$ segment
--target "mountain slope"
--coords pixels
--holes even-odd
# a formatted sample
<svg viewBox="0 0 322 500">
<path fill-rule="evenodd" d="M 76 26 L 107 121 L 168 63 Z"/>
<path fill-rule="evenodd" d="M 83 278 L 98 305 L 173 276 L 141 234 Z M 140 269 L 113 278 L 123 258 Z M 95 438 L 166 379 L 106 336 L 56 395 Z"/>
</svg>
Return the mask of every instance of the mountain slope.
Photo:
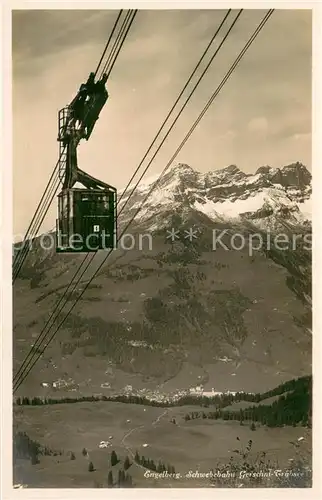
<svg viewBox="0 0 322 500">
<path fill-rule="evenodd" d="M 303 165 L 298 163 L 279 169 L 261 167 L 254 176 L 246 175 L 235 166 L 203 175 L 186 165 L 177 165 L 166 174 L 141 211 L 131 229 L 132 238 L 124 239 L 85 293 L 22 387 L 23 394 L 42 395 L 53 389 L 40 387 L 40 381 L 53 381 L 62 378 L 61 395 L 72 390 L 78 393 L 116 393 L 128 383 L 136 387 L 157 387 L 169 392 L 202 382 L 205 389 L 259 391 L 267 390 L 282 382 L 311 372 L 311 256 L 303 238 L 310 235 L 309 216 L 306 211 L 310 201 L 311 177 Z M 14 289 L 14 332 L 15 370 L 44 325 L 84 256 L 57 255 L 53 251 L 40 249 L 39 239 L 33 242 L 33 248 Z M 137 192 L 120 218 L 121 227 L 135 212 L 153 184 L 145 183 Z M 289 240 L 287 246 L 282 249 L 270 241 L 269 236 L 282 230 Z M 255 232 L 263 244 L 251 253 L 249 245 Z M 233 247 L 232 241 L 237 233 L 246 243 L 240 250 Z M 70 297 L 64 312 L 68 310 L 84 285 L 80 284 Z M 87 275 L 99 265 L 105 254 L 100 251 Z M 214 232 L 224 232 L 220 243 L 214 249 Z M 179 233 L 170 238 L 172 228 Z M 134 240 L 134 248 L 126 250 Z M 294 246 L 294 234 L 299 237 Z M 56 324 L 65 316 L 61 313 Z"/>
</svg>

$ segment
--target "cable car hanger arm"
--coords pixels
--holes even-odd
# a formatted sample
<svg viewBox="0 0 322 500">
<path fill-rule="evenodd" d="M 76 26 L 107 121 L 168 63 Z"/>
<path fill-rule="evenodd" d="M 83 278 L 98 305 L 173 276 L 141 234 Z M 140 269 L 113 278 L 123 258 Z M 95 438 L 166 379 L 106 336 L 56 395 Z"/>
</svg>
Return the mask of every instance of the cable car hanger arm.
<svg viewBox="0 0 322 500">
<path fill-rule="evenodd" d="M 116 188 L 97 179 L 85 172 L 80 169 L 77 169 L 77 181 L 83 184 L 83 185 L 89 189 L 107 189 L 116 192 Z"/>
</svg>

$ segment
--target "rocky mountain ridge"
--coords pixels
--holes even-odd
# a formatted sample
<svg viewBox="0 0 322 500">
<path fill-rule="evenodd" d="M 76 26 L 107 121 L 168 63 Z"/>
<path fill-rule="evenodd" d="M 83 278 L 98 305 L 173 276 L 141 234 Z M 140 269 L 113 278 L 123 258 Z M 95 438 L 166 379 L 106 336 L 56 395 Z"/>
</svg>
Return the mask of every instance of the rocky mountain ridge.
<svg viewBox="0 0 322 500">
<path fill-rule="evenodd" d="M 255 174 L 245 174 L 235 164 L 222 169 L 206 173 L 198 172 L 186 164 L 179 164 L 172 167 L 158 182 L 153 178 L 140 185 L 127 203 L 125 219 L 129 219 L 144 202 L 144 205 L 136 219 L 140 224 L 149 222 L 152 230 L 168 223 L 164 213 L 178 211 L 182 213 L 193 211 L 204 214 L 213 221 L 223 221 L 232 220 L 242 222 L 250 220 L 254 225 L 262 229 L 277 229 L 287 222 L 290 226 L 307 225 L 311 219 L 311 175 L 304 165 L 298 162 L 279 169 L 263 166 L 258 169 Z M 145 200 L 151 189 L 153 190 L 150 196 Z"/>
</svg>

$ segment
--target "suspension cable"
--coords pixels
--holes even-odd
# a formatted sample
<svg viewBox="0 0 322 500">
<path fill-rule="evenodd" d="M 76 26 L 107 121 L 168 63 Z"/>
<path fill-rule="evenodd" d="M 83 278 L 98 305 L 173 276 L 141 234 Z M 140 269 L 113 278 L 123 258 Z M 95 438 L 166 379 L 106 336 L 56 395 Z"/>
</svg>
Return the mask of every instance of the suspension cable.
<svg viewBox="0 0 322 500">
<path fill-rule="evenodd" d="M 29 250 L 28 247 L 26 250 L 25 246 L 29 246 L 28 242 L 35 234 L 34 232 L 32 233 L 33 226 L 36 225 L 35 220 L 38 216 L 38 212 L 40 211 L 45 198 L 47 197 L 46 192 L 50 189 L 50 185 L 52 182 L 55 174 L 58 169 L 59 163 L 62 155 L 64 154 L 65 148 L 64 148 L 56 165 L 51 175 L 44 192 L 39 202 L 34 215 L 31 221 L 24 237 L 22 251 L 17 253 L 14 257 L 13 265 L 14 269 L 17 265 L 17 270 L 14 274 L 13 282 L 14 282 L 23 264 L 24 259 Z M 121 9 L 116 19 L 108 40 L 105 47 L 96 69 L 95 74 L 96 75 L 102 62 L 104 58 L 113 36 L 120 18 L 124 9 Z M 27 245 L 24 244 L 27 242 Z"/>
<path fill-rule="evenodd" d="M 13 269 L 13 284 L 17 278 L 30 249 L 30 240 L 35 237 L 45 217 L 57 191 L 59 186 L 59 182 L 53 193 L 53 185 L 51 187 L 50 185 L 56 172 L 58 171 L 60 160 L 66 148 L 64 148 L 56 165 L 52 173 L 49 181 L 30 224 L 23 241 L 23 246 L 17 253 L 14 258 Z M 135 11 L 134 16 L 129 27 L 128 27 L 121 43 L 121 46 L 118 50 L 118 46 L 114 44 L 113 49 L 117 51 L 112 61 L 109 56 L 108 61 L 111 61 L 113 67 L 115 63 L 121 48 L 124 43 L 125 39 L 132 24 L 137 11 Z M 120 12 L 119 14 L 113 28 L 112 35 L 120 18 Z M 107 48 L 113 36 L 110 36 L 107 44 L 103 52 L 106 53 Z M 51 193 L 52 193 L 50 200 L 46 207 L 44 199 L 48 200 Z M 131 11 L 127 15 L 127 19 L 131 15 Z M 98 67 L 101 65 L 102 56 Z M 51 192 L 45 193 L 50 190 Z M 109 70 L 110 75 L 111 70 Z"/>
<path fill-rule="evenodd" d="M 57 171 L 60 160 L 60 157 L 51 175 L 44 192 L 39 203 L 37 207 L 34 215 L 31 221 L 24 237 L 24 240 L 22 241 L 23 245 L 19 253 L 19 251 L 18 251 L 14 258 L 13 265 L 14 268 L 17 264 L 18 260 L 20 260 L 21 256 L 21 252 L 22 253 L 24 249 L 30 238 L 31 232 L 32 231 L 35 224 L 35 220 L 38 216 L 39 211 L 41 211 L 43 202 L 47 195 L 47 191 L 52 188 L 50 186 L 55 176 L 56 171 Z M 61 157 L 63 153 L 62 151 L 61 155 Z"/>
<path fill-rule="evenodd" d="M 59 176 L 56 172 L 56 177 L 47 193 L 43 206 L 40 211 L 37 215 L 35 222 L 35 229 L 34 233 L 31 238 L 27 240 L 27 245 L 24 245 L 21 251 L 20 257 L 18 261 L 14 267 L 13 274 L 13 284 L 17 278 L 25 260 L 30 249 L 31 241 L 36 235 L 38 231 L 41 226 L 53 199 L 57 193 L 59 186 Z"/>
<path fill-rule="evenodd" d="M 133 16 L 130 22 L 130 24 L 127 28 L 123 38 L 121 42 L 121 46 L 123 46 L 125 40 L 128 34 L 130 28 L 132 24 L 137 11 L 135 11 Z M 114 53 L 114 57 L 111 63 L 114 66 L 120 52 L 120 48 L 118 51 L 116 45 L 116 52 Z M 80 268 L 82 266 L 89 254 L 87 254 L 83 260 L 80 266 L 75 275 L 72 279 L 71 284 L 73 280 L 76 276 L 77 275 Z M 52 195 L 50 203 L 50 205 L 54 197 L 59 186 L 59 183 L 55 191 Z M 26 358 L 24 362 L 22 365 L 19 369 L 18 372 L 20 372 L 26 360 Z M 47 213 L 44 213 L 40 223 L 42 223 L 43 220 L 46 214 Z M 37 342 L 36 342 L 33 347 L 34 349 L 36 346 Z M 29 356 L 32 349 L 29 352 L 27 356 Z M 21 267 L 17 270 L 19 271 Z M 39 340 L 39 336 L 37 340 Z M 52 315 L 50 318 L 51 319 Z"/>
<path fill-rule="evenodd" d="M 119 20 L 123 12 L 123 10 L 122 8 L 119 12 L 119 13 L 113 27 L 108 40 L 106 44 L 105 48 L 100 59 L 94 74 L 96 78 L 96 76 L 99 70 L 101 64 L 105 56 L 107 50 L 114 34 L 116 28 Z"/>
<path fill-rule="evenodd" d="M 237 57 L 235 61 L 217 88 L 199 116 L 170 160 L 160 175 L 156 183 L 155 182 L 143 201 L 143 205 L 156 187 L 167 170 L 185 144 L 200 121 L 212 103 L 235 69 L 246 52 L 268 20 L 274 11 L 274 9 L 270 9 L 242 50 Z M 29 368 L 20 382 L 16 385 L 14 390 L 18 389 L 23 381 L 27 376 L 39 358 L 44 352 L 55 335 L 67 318 L 99 271 L 102 268 L 112 251 L 112 249 L 98 267 L 79 295 L 76 300 L 49 339 L 36 359 Z M 122 232 L 121 237 L 125 232 L 136 217 L 142 208 L 142 204 Z"/>
<path fill-rule="evenodd" d="M 138 209 L 123 231 L 121 237 L 125 232 L 138 214 L 142 209 L 142 207 L 153 191 L 171 164 L 187 141 L 198 124 L 211 105 L 214 100 L 248 49 L 273 13 L 275 9 L 270 9 L 242 50 L 216 90 L 191 128 L 182 142 L 160 175 L 158 179 L 144 199 L 143 204 Z M 93 275 L 87 283 L 74 303 L 49 339 L 37 358 L 29 368 L 21 382 L 16 386 L 15 390 L 18 389 L 40 357 L 44 352 L 56 334 L 85 292 L 86 290 L 105 263 L 112 251 L 110 251 L 98 267 Z"/>
<path fill-rule="evenodd" d="M 132 14 L 132 10 L 129 10 L 126 15 L 124 20 L 123 21 L 119 31 L 111 49 L 110 53 L 100 73 L 100 78 L 101 78 L 103 74 L 104 74 L 111 63 L 112 60 L 116 52 L 118 45 L 119 45 L 126 28 L 128 22 Z"/>
<path fill-rule="evenodd" d="M 148 154 L 151 150 L 161 132 L 184 93 L 200 66 L 203 60 L 214 41 L 226 20 L 231 13 L 231 9 L 229 9 L 220 24 L 198 62 L 186 83 L 177 98 L 174 104 L 170 110 L 158 131 L 153 141 L 144 156 L 140 163 L 134 172 L 119 199 L 120 202 L 142 165 Z"/>
<path fill-rule="evenodd" d="M 143 174 L 137 182 L 133 188 L 129 196 L 122 207 L 119 215 L 121 214 L 137 187 L 139 183 L 143 176 L 150 166 L 153 161 L 174 127 L 192 96 L 202 80 L 202 79 L 208 70 L 214 59 L 222 47 L 239 18 L 243 11 L 243 9 L 240 9 L 222 40 L 214 53 L 189 94 L 177 115 L 167 132 L 154 154 L 150 160 Z"/>
<path fill-rule="evenodd" d="M 137 10 L 135 10 L 131 19 L 126 29 L 124 37 L 118 49 L 117 50 L 114 60 L 115 61 L 112 61 L 111 65 L 107 73 L 107 77 L 109 77 L 112 70 L 115 64 L 116 59 L 124 43 L 126 37 L 132 25 L 137 13 Z"/>
<path fill-rule="evenodd" d="M 83 265 L 89 254 L 87 254 L 81 263 L 75 274 L 72 278 L 64 293 L 52 313 L 46 324 L 33 347 L 35 350 L 42 342 L 41 336 L 47 336 L 47 333 L 44 333 L 49 324 L 56 312 L 68 291 L 78 273 L 80 269 Z M 177 99 L 175 104 L 172 109 L 174 108 L 189 83 L 196 72 L 206 54 L 215 38 L 228 16 L 231 10 L 231 8 L 225 16 L 205 50 L 201 58 L 198 62 L 196 67 L 183 89 L 181 93 Z M 97 252 L 95 252 L 91 257 L 87 265 L 78 279 L 74 284 L 74 286 L 65 302 L 61 307 L 53 321 L 54 322 L 55 320 L 63 309 L 69 298 L 72 294 L 90 265 L 94 258 Z M 226 39 L 232 28 L 232 27 L 236 22 L 241 13 L 242 9 L 236 17 L 233 23 L 220 46 L 221 47 Z M 153 142 L 144 157 L 136 171 L 137 172 L 157 138 L 159 131 Z M 198 84 L 194 88 L 188 99 L 183 106 L 184 108 L 192 94 L 201 80 L 199 77 Z M 172 110 L 171 110 L 163 124 L 164 125 L 170 115 Z M 23 364 L 18 371 L 19 373 L 26 361 L 26 357 Z M 214 57 L 218 52 L 218 48 L 211 60 L 212 61 Z M 209 63 L 202 76 L 204 75 L 210 64 Z M 162 130 L 163 126 L 159 129 Z M 49 328 L 49 331 L 53 324 Z M 32 352 L 32 348 L 29 354 Z M 183 109 L 179 112 L 181 113 Z M 132 191 L 131 195 L 134 193 Z M 118 203 L 121 201 L 119 199 Z M 18 372 L 16 376 L 18 376 Z"/>
</svg>

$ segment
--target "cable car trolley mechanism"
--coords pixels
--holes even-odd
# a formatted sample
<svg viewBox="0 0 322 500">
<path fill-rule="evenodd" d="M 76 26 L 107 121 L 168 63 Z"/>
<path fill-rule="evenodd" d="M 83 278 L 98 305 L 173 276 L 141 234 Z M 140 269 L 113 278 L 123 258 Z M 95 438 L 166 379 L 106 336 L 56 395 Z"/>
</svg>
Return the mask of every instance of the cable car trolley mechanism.
<svg viewBox="0 0 322 500">
<path fill-rule="evenodd" d="M 95 83 L 95 73 L 91 73 L 86 83 L 81 85 L 77 95 L 69 105 L 59 111 L 58 118 L 59 164 L 59 174 L 62 184 L 62 190 L 58 195 L 58 218 L 56 222 L 56 252 L 95 252 L 101 249 L 112 249 L 116 247 L 116 201 L 117 193 L 115 188 L 91 176 L 78 168 L 77 157 L 77 147 L 82 138 L 88 140 L 99 117 L 100 112 L 108 98 L 108 94 L 105 85 L 107 78 L 106 73 Z M 77 183 L 82 184 L 83 188 L 75 187 Z"/>
</svg>

